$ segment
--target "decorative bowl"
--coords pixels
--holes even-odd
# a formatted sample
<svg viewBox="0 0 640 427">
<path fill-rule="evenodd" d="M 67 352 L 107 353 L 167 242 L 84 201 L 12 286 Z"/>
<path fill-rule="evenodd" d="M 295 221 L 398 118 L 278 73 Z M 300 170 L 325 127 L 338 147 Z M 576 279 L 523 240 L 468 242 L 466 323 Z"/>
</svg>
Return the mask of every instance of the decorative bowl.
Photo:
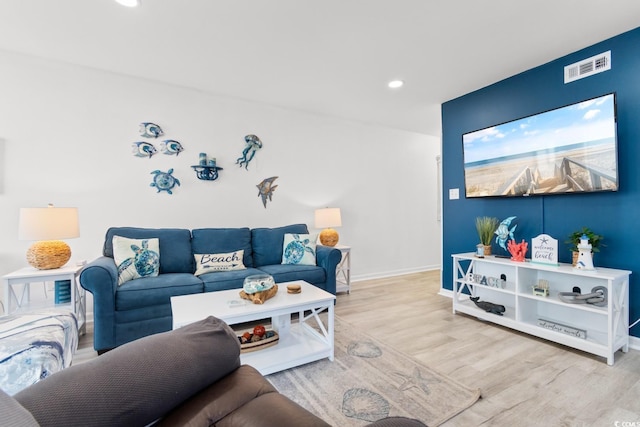
<svg viewBox="0 0 640 427">
<path fill-rule="evenodd" d="M 279 334 L 272 330 L 267 330 L 265 335 L 261 337 L 254 338 L 253 334 L 249 333 L 248 337 L 242 336 L 238 336 L 241 348 L 241 353 L 251 352 L 263 349 L 278 344 L 279 340 Z"/>
<path fill-rule="evenodd" d="M 276 284 L 272 276 L 267 274 L 260 274 L 256 275 L 247 276 L 244 280 L 243 286 L 243 290 L 248 294 L 252 294 L 270 289 Z"/>
</svg>

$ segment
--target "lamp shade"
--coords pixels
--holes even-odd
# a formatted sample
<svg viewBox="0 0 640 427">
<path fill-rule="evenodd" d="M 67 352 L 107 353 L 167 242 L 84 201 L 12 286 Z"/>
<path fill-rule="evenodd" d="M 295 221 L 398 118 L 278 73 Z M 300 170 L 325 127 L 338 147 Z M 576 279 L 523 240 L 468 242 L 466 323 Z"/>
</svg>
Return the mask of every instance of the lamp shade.
<svg viewBox="0 0 640 427">
<path fill-rule="evenodd" d="M 339 227 L 342 225 L 341 220 L 341 215 L 340 208 L 325 208 L 321 209 L 317 209 L 315 212 L 315 228 L 324 228 Z"/>
<path fill-rule="evenodd" d="M 27 261 L 35 268 L 43 270 L 59 268 L 65 264 L 70 259 L 71 251 L 67 244 L 59 240 L 79 237 L 78 208 L 56 208 L 51 205 L 46 208 L 21 208 L 19 219 L 19 240 L 37 240 L 27 251 Z"/>
<path fill-rule="evenodd" d="M 78 208 L 60 208 L 51 206 L 43 208 L 21 208 L 19 220 L 19 240 L 54 240 L 75 238 L 79 237 Z"/>
<path fill-rule="evenodd" d="M 319 235 L 319 238 L 322 245 L 335 247 L 339 240 L 339 234 L 331 227 L 337 227 L 341 226 L 341 214 L 339 208 L 324 208 L 315 210 L 315 228 L 325 228 Z"/>
</svg>

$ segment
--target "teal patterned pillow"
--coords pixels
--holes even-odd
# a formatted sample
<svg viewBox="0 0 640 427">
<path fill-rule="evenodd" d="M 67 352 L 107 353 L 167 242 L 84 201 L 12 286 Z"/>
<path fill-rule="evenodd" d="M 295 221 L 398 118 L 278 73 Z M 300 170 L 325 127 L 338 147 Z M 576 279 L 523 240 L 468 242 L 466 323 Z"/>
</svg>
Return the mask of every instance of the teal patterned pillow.
<svg viewBox="0 0 640 427">
<path fill-rule="evenodd" d="M 315 265 L 316 265 L 316 246 L 317 234 L 285 234 L 284 238 L 282 264 Z"/>
<path fill-rule="evenodd" d="M 141 239 L 131 239 L 119 236 L 113 236 L 113 250 L 114 260 L 118 268 L 118 286 L 130 280 L 143 277 L 154 277 L 159 275 L 159 238 Z"/>
</svg>

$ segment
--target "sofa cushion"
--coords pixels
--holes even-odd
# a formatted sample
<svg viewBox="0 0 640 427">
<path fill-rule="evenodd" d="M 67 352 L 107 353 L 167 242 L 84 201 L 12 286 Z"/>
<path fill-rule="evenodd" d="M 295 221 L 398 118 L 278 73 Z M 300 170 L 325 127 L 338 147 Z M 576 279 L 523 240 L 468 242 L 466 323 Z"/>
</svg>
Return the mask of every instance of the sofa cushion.
<svg viewBox="0 0 640 427">
<path fill-rule="evenodd" d="M 316 265 L 316 246 L 317 234 L 284 234 L 282 265 L 283 264 L 308 265 Z"/>
<path fill-rule="evenodd" d="M 130 280 L 143 277 L 153 277 L 158 276 L 160 265 L 159 241 L 157 238 L 143 239 L 131 239 L 115 235 L 112 243 L 115 263 L 118 268 L 118 284 L 120 285 Z"/>
<path fill-rule="evenodd" d="M 262 271 L 254 268 L 247 268 L 249 269 L 221 272 L 216 272 L 204 274 L 198 277 L 203 281 L 204 292 L 219 291 L 233 289 L 242 289 L 245 278 L 251 275 L 262 274 L 264 273 Z"/>
<path fill-rule="evenodd" d="M 276 283 L 289 282 L 289 281 L 302 280 L 312 284 L 323 284 L 326 280 L 326 273 L 323 267 L 306 265 L 282 265 L 279 264 L 275 265 L 263 266 L 259 269 L 273 277 Z"/>
<path fill-rule="evenodd" d="M 147 425 L 179 405 L 200 391 L 236 370 L 240 365 L 239 357 L 240 347 L 236 335 L 227 324 L 213 316 L 172 331 L 149 336 L 123 345 L 87 362 L 72 366 L 33 385 L 15 395 L 15 399 L 43 426 L 121 426 Z"/>
<path fill-rule="evenodd" d="M 1 389 L 0 390 L 0 412 L 2 415 L 2 427 L 38 427 L 39 425 L 30 413 L 15 400 Z"/>
<path fill-rule="evenodd" d="M 265 377 L 260 374 L 256 369 L 248 365 L 242 365 L 240 368 L 206 389 L 168 414 L 159 422 L 158 427 L 171 426 L 282 426 L 328 426 L 330 425 L 278 392 Z"/>
<path fill-rule="evenodd" d="M 191 250 L 191 234 L 189 229 L 174 229 L 166 228 L 158 229 L 127 227 L 113 227 L 108 229 L 106 234 L 103 251 L 104 256 L 113 258 L 113 247 L 112 240 L 115 235 L 129 238 L 138 239 L 159 238 L 160 258 L 160 274 L 169 273 L 191 273 L 195 272 L 193 254 Z"/>
<path fill-rule="evenodd" d="M 168 273 L 155 277 L 149 277 L 131 280 L 118 287 L 115 299 L 116 310 L 118 311 L 164 304 L 170 304 L 170 297 L 203 292 L 203 285 L 201 280 L 192 274 L 182 273 Z"/>
<path fill-rule="evenodd" d="M 195 229 L 191 231 L 192 239 L 191 243 L 192 249 L 191 253 L 196 254 L 210 254 L 230 252 L 240 250 L 244 250 L 243 261 L 244 266 L 248 268 L 253 267 L 251 232 L 249 228 L 207 228 L 203 229 Z"/>
<path fill-rule="evenodd" d="M 195 275 L 198 276 L 207 273 L 221 271 L 241 270 L 246 268 L 243 263 L 243 256 L 244 250 L 239 250 L 235 252 L 211 254 L 194 254 L 194 257 L 196 265 L 196 270 Z"/>
<path fill-rule="evenodd" d="M 283 252 L 284 235 L 296 233 L 299 234 L 308 234 L 308 227 L 304 224 L 296 224 L 275 228 L 256 228 L 251 230 L 251 235 L 253 251 L 253 265 L 258 268 L 267 265 L 281 264 Z"/>
</svg>

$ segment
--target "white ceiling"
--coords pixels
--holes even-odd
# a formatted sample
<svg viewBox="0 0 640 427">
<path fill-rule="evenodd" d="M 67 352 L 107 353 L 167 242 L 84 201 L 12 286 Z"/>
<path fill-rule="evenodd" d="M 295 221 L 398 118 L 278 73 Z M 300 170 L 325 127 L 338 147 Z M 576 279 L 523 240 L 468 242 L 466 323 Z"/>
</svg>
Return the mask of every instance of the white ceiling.
<svg viewBox="0 0 640 427">
<path fill-rule="evenodd" d="M 191 88 L 210 93 L 440 136 L 440 107 L 441 103 L 640 26 L 640 0 L 627 0 L 379 0 L 142 0 L 142 6 L 132 10 L 109 0 L 0 0 L 0 49 L 42 57 Z M 401 90 L 387 89 L 386 82 L 397 77 L 407 82 Z"/>
</svg>

